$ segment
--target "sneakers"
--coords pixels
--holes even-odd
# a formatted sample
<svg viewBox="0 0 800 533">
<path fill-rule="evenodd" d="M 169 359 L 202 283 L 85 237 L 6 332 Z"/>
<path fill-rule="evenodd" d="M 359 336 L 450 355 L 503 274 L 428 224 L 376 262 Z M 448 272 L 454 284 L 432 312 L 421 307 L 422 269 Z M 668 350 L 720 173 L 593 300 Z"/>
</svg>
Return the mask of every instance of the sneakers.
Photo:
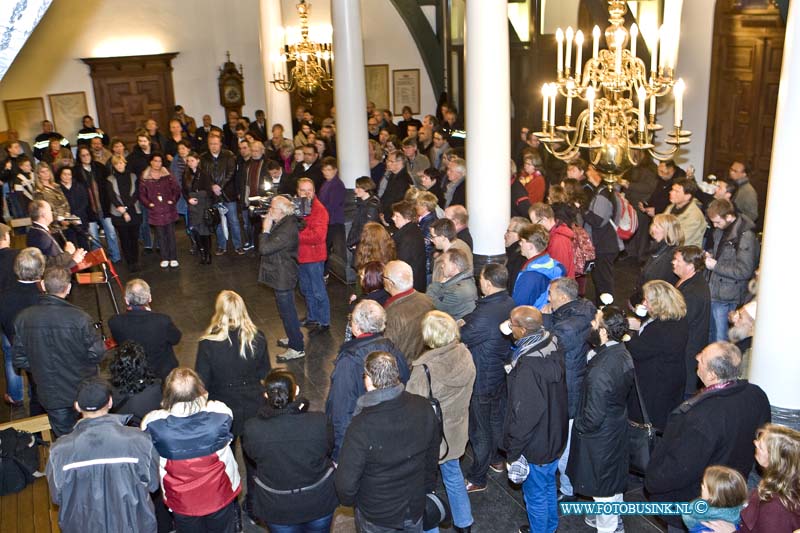
<svg viewBox="0 0 800 533">
<path fill-rule="evenodd" d="M 479 485 L 471 483 L 472 482 L 465 481 L 465 486 L 467 493 L 472 493 L 485 491 L 487 489 L 487 485 Z"/>
<path fill-rule="evenodd" d="M 246 243 L 243 248 L 244 251 L 249 251 L 254 249 L 255 248 L 254 244 L 250 243 Z"/>
<path fill-rule="evenodd" d="M 215 253 L 216 256 L 220 256 L 225 255 L 226 251 L 225 249 L 217 249 Z"/>
<path fill-rule="evenodd" d="M 302 358 L 306 356 L 305 351 L 298 351 L 291 348 L 288 348 L 284 353 L 277 356 L 277 361 L 282 362 Z"/>
<path fill-rule="evenodd" d="M 179 262 L 176 260 L 172 260 L 169 262 L 169 266 L 172 268 L 178 268 L 179 266 Z"/>
<path fill-rule="evenodd" d="M 236 254 L 239 255 L 244 255 L 245 253 L 244 249 L 242 248 L 237 248 L 235 251 Z"/>
<path fill-rule="evenodd" d="M 287 348 L 289 347 L 289 341 L 288 337 L 284 337 L 277 340 L 276 344 L 280 347 Z"/>
<path fill-rule="evenodd" d="M 493 472 L 498 473 L 503 473 L 505 470 L 505 465 L 502 461 L 498 463 L 493 463 L 489 465 L 489 467 Z"/>
<path fill-rule="evenodd" d="M 530 533 L 530 526 L 528 525 L 523 525 L 519 527 L 518 532 L 519 533 Z"/>
<path fill-rule="evenodd" d="M 164 269 L 168 268 L 169 266 L 169 261 L 161 261 L 160 263 L 160 267 Z"/>
<path fill-rule="evenodd" d="M 596 525 L 597 520 L 596 515 L 586 515 L 584 519 L 585 524 L 593 528 L 597 528 L 597 523 Z M 617 526 L 614 533 L 624 533 L 624 524 L 621 516 L 618 516 L 617 522 Z"/>
</svg>

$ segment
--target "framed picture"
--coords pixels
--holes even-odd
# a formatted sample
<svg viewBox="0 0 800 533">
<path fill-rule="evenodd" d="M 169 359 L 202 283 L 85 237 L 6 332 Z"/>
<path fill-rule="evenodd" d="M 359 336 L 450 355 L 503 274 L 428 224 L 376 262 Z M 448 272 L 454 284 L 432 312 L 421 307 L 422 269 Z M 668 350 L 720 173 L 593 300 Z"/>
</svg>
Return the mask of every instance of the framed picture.
<svg viewBox="0 0 800 533">
<path fill-rule="evenodd" d="M 381 65 L 365 65 L 365 76 L 367 100 L 374 102 L 377 109 L 390 109 L 389 84 L 389 67 L 387 63 Z"/>
<path fill-rule="evenodd" d="M 74 144 L 78 131 L 83 127 L 82 122 L 82 117 L 88 114 L 88 110 L 85 92 L 76 92 L 52 94 L 48 95 L 55 131 L 65 136 L 70 142 Z"/>
<path fill-rule="evenodd" d="M 36 137 L 41 131 L 41 122 L 46 119 L 44 100 L 40 97 L 9 100 L 4 100 L 4 106 L 9 129 L 17 129 L 20 139 L 30 140 Z"/>
<path fill-rule="evenodd" d="M 415 115 L 420 113 L 420 69 L 406 69 L 404 70 L 392 70 L 393 98 L 394 105 L 393 112 L 394 116 L 400 116 L 402 112 L 403 107 L 408 106 L 411 108 L 411 112 Z"/>
</svg>

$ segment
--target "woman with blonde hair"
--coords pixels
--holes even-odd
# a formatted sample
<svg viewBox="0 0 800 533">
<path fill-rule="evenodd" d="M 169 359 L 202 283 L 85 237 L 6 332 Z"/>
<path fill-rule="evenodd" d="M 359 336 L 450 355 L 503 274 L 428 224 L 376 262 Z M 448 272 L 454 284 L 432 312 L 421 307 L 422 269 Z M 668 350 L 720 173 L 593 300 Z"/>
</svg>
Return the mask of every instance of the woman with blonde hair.
<svg viewBox="0 0 800 533">
<path fill-rule="evenodd" d="M 361 237 L 354 254 L 354 269 L 359 270 L 368 263 L 373 261 L 377 261 L 385 264 L 396 259 L 396 247 L 394 241 L 382 224 L 375 222 L 369 222 L 364 225 L 362 232 Z"/>
<path fill-rule="evenodd" d="M 45 162 L 40 162 L 36 167 L 34 200 L 42 199 L 51 205 L 54 221 L 60 216 L 65 217 L 70 215 L 70 206 L 68 201 L 55 179 L 51 165 Z"/>
<path fill-rule="evenodd" d="M 443 421 L 443 435 L 440 450 L 440 469 L 450 504 L 456 531 L 469 531 L 473 521 L 470 503 L 459 461 L 465 450 L 468 438 L 469 405 L 475 379 L 476 371 L 472 357 L 468 349 L 460 340 L 459 326 L 451 316 L 441 311 L 429 311 L 422 320 L 422 334 L 425 345 L 431 349 L 412 362 L 412 372 L 406 387 L 407 392 L 427 398 L 431 396 L 439 400 Z"/>
<path fill-rule="evenodd" d="M 641 301 L 641 289 L 644 284 L 652 280 L 663 280 L 672 284 L 676 283 L 678 279 L 672 269 L 672 261 L 675 250 L 684 244 L 684 233 L 676 216 L 669 214 L 658 214 L 653 219 L 650 226 L 649 233 L 653 240 L 646 261 L 641 270 L 636 290 L 630 299 L 630 304 L 635 305 Z"/>
<path fill-rule="evenodd" d="M 685 348 L 688 341 L 688 324 L 686 320 L 686 303 L 680 291 L 667 282 L 660 280 L 646 282 L 643 288 L 643 304 L 647 311 L 647 318 L 641 322 L 637 319 L 628 319 L 633 332 L 627 347 L 633 359 L 635 371 L 644 404 L 652 423 L 655 427 L 663 429 L 670 412 L 682 402 L 686 377 L 685 360 Z M 644 421 L 637 398 L 633 395 L 629 407 L 633 420 Z"/>
</svg>

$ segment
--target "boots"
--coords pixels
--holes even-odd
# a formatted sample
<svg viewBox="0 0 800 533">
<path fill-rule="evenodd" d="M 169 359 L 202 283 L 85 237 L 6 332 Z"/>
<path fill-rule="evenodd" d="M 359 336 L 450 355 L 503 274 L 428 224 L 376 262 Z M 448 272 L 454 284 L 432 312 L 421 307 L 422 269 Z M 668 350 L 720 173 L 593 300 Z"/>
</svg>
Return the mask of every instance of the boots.
<svg viewBox="0 0 800 533">
<path fill-rule="evenodd" d="M 198 236 L 198 245 L 201 251 L 201 264 L 211 264 L 210 236 Z"/>
</svg>

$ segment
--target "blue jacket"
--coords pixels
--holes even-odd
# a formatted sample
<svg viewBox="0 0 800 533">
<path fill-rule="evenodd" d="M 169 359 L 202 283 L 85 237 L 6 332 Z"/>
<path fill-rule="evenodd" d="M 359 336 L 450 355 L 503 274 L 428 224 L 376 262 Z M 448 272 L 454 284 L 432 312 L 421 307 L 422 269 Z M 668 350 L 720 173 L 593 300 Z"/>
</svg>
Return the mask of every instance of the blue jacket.
<svg viewBox="0 0 800 533">
<path fill-rule="evenodd" d="M 527 261 L 523 266 L 518 275 L 514 286 L 513 297 L 516 305 L 530 305 L 540 309 L 547 303 L 547 293 L 550 281 L 557 278 L 565 276 L 566 270 L 562 264 L 550 257 L 546 252 Z"/>
<path fill-rule="evenodd" d="M 569 418 L 574 419 L 577 414 L 578 407 L 587 365 L 586 355 L 589 349 L 587 340 L 596 311 L 595 305 L 584 298 L 579 298 L 563 305 L 551 314 L 543 314 L 544 327 L 557 338 L 565 357 L 569 410 Z"/>
<path fill-rule="evenodd" d="M 397 361 L 401 380 L 405 385 L 410 375 L 410 371 L 404 355 L 391 341 L 379 334 L 375 334 L 351 339 L 343 344 L 335 362 L 335 366 L 331 376 L 331 383 L 325 409 L 326 414 L 334 429 L 334 441 L 333 460 L 337 459 L 347 429 L 353 416 L 358 398 L 366 392 L 363 381 L 364 367 L 365 360 L 370 353 L 376 351 L 385 351 L 394 355 Z"/>
<path fill-rule="evenodd" d="M 344 215 L 345 187 L 341 179 L 337 175 L 329 181 L 324 182 L 320 189 L 319 194 L 319 198 L 328 211 L 329 215 L 329 224 L 344 224 L 345 220 Z"/>
<path fill-rule="evenodd" d="M 465 324 L 461 329 L 461 340 L 469 349 L 472 355 L 476 370 L 476 376 L 472 394 L 479 396 L 494 395 L 501 386 L 505 384 L 506 377 L 504 366 L 508 359 L 511 347 L 510 339 L 502 334 L 498 326 L 509 318 L 511 311 L 515 306 L 514 300 L 510 297 L 507 291 L 503 291 L 481 298 L 477 301 L 474 311 L 464 317 Z"/>
</svg>

